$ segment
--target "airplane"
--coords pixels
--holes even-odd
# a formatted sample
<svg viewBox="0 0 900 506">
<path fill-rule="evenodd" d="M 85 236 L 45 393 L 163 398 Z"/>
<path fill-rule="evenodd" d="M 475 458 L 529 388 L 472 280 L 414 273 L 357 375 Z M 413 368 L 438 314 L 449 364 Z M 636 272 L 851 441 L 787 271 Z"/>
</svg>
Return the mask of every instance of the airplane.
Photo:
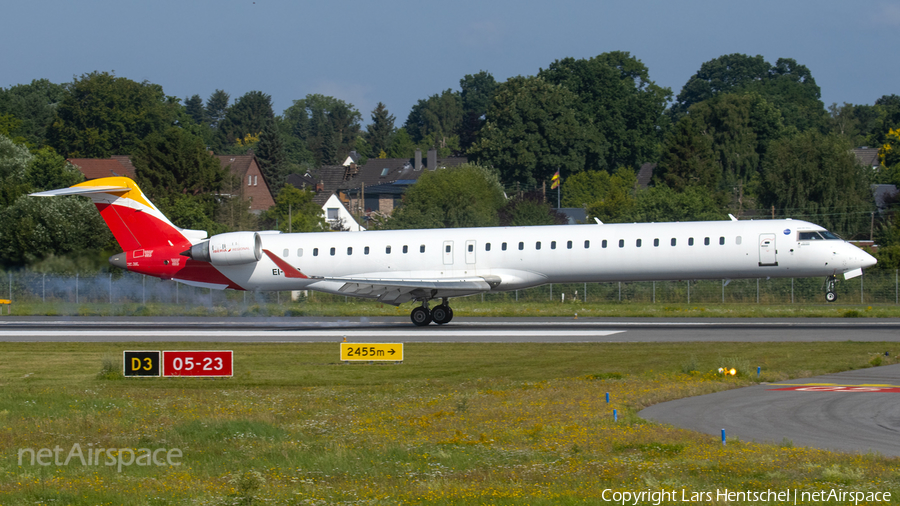
<svg viewBox="0 0 900 506">
<path fill-rule="evenodd" d="M 877 264 L 872 256 L 815 223 L 792 219 L 740 220 L 689 222 L 575 225 L 376 231 L 346 233 L 324 232 L 287 234 L 276 231 L 222 233 L 209 238 L 206 231 L 177 228 L 148 200 L 133 180 L 125 177 L 109 177 L 84 182 L 71 187 L 30 194 L 38 197 L 78 195 L 90 197 L 124 252 L 109 257 L 112 265 L 135 272 L 205 288 L 262 291 L 311 290 L 370 299 L 395 305 L 415 300 L 420 303 L 409 315 L 416 326 L 448 323 L 454 318 L 449 299 L 481 293 L 516 290 L 552 283 L 803 277 L 825 276 L 826 301 L 836 301 L 835 284 L 838 274 L 848 279 L 862 275 L 862 269 Z"/>
</svg>

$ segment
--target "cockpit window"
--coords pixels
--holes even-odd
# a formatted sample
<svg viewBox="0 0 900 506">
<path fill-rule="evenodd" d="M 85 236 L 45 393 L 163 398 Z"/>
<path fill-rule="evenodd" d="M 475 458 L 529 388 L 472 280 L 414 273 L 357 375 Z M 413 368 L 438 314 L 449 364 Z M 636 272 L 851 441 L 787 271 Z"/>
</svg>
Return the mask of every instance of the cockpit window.
<svg viewBox="0 0 900 506">
<path fill-rule="evenodd" d="M 819 231 L 803 231 L 799 232 L 799 241 L 822 240 L 842 240 L 839 236 L 833 233 L 826 230 Z"/>
</svg>

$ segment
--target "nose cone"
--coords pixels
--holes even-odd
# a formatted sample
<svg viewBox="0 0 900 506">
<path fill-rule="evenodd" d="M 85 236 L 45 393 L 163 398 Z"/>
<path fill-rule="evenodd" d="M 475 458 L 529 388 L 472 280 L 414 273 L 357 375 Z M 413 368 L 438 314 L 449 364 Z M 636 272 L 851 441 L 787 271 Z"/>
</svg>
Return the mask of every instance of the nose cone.
<svg viewBox="0 0 900 506">
<path fill-rule="evenodd" d="M 873 256 L 869 254 L 864 251 L 861 251 L 860 254 L 861 259 L 860 263 L 860 267 L 865 268 L 870 267 L 876 264 L 877 260 Z"/>
</svg>

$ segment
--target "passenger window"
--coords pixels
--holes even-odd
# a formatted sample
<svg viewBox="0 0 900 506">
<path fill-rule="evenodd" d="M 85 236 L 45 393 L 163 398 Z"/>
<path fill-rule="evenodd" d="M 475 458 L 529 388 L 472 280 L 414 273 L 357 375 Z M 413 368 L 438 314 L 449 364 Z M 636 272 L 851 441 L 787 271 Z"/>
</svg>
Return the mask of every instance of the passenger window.
<svg viewBox="0 0 900 506">
<path fill-rule="evenodd" d="M 303 255 L 303 249 L 301 248 L 300 247 L 297 251 L 297 255 L 298 257 L 302 257 Z"/>
<path fill-rule="evenodd" d="M 620 239 L 618 243 L 618 245 L 620 248 L 624 248 L 625 243 L 624 239 Z"/>
<path fill-rule="evenodd" d="M 567 249 L 572 249 L 573 247 L 573 243 L 570 239 L 570 241 L 567 241 Z"/>
<path fill-rule="evenodd" d="M 601 248 L 605 249 L 606 248 L 608 243 L 605 239 L 601 241 Z"/>
<path fill-rule="evenodd" d="M 507 249 L 507 243 L 505 242 L 503 242 L 501 246 L 502 251 L 506 251 Z"/>
<path fill-rule="evenodd" d="M 725 239 L 723 235 L 721 238 L 720 236 L 719 243 L 720 245 L 724 245 L 725 243 Z"/>
<path fill-rule="evenodd" d="M 676 246 L 676 238 L 672 238 L 671 241 L 671 246 Z"/>
<path fill-rule="evenodd" d="M 551 249 L 556 249 L 556 241 L 551 241 Z"/>
<path fill-rule="evenodd" d="M 490 251 L 491 249 L 491 245 L 490 243 L 486 243 L 485 246 L 485 251 Z"/>
<path fill-rule="evenodd" d="M 451 251 L 451 247 L 450 245 L 446 245 L 445 250 L 446 253 L 450 253 Z"/>
<path fill-rule="evenodd" d="M 590 245 L 590 241 L 589 240 L 585 240 L 584 243 L 584 247 L 585 249 L 589 249 Z"/>
<path fill-rule="evenodd" d="M 473 244 L 469 244 L 467 250 L 468 248 L 468 252 L 473 252 L 474 250 L 474 246 Z"/>
<path fill-rule="evenodd" d="M 318 248 L 314 248 L 313 251 L 313 256 L 318 256 Z"/>
<path fill-rule="evenodd" d="M 406 245 L 405 244 L 402 248 L 402 252 L 405 254 L 408 253 L 408 246 Z"/>
<path fill-rule="evenodd" d="M 283 251 L 283 257 L 285 257 L 285 258 L 289 256 L 289 249 L 285 248 Z"/>
<path fill-rule="evenodd" d="M 688 244 L 689 246 L 693 246 L 694 242 L 694 240 L 692 237 L 688 239 Z"/>
<path fill-rule="evenodd" d="M 518 249 L 520 250 L 524 250 L 524 242 L 519 242 Z"/>
<path fill-rule="evenodd" d="M 710 246 L 710 238 L 708 237 L 707 236 L 704 240 L 704 245 L 708 246 L 709 244 Z"/>
<path fill-rule="evenodd" d="M 330 249 L 330 254 L 331 256 L 335 256 L 336 252 L 336 248 L 332 247 Z"/>
<path fill-rule="evenodd" d="M 386 246 L 385 251 L 386 254 L 390 254 L 391 252 L 391 246 Z"/>
<path fill-rule="evenodd" d="M 424 253 L 425 251 L 425 245 L 420 245 L 420 253 Z"/>
<path fill-rule="evenodd" d="M 352 247 L 348 247 L 347 250 L 347 256 L 352 255 Z"/>
<path fill-rule="evenodd" d="M 536 243 L 536 247 L 535 245 L 536 250 L 540 250 L 541 248 L 541 242 L 539 241 L 537 242 Z"/>
<path fill-rule="evenodd" d="M 642 241 L 641 239 L 637 239 L 636 242 L 636 247 L 641 247 L 642 243 Z"/>
<path fill-rule="evenodd" d="M 741 236 L 737 236 L 736 239 L 736 244 L 739 245 L 741 244 L 742 240 Z"/>
<path fill-rule="evenodd" d="M 660 239 L 656 238 L 654 240 L 654 247 L 658 247 L 659 245 L 659 240 Z"/>
<path fill-rule="evenodd" d="M 370 249 L 369 246 L 365 246 L 367 247 L 364 247 L 364 255 L 368 255 L 370 253 Z"/>
</svg>

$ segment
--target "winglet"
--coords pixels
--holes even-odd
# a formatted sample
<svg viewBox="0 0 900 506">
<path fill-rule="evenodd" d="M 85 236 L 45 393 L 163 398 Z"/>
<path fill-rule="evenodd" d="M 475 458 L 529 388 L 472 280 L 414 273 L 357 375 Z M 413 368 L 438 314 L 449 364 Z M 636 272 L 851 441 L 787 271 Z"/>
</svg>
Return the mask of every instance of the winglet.
<svg viewBox="0 0 900 506">
<path fill-rule="evenodd" d="M 284 273 L 285 277 L 290 278 L 295 278 L 310 279 L 308 277 L 285 261 L 267 249 L 263 249 L 263 251 Z"/>
</svg>

